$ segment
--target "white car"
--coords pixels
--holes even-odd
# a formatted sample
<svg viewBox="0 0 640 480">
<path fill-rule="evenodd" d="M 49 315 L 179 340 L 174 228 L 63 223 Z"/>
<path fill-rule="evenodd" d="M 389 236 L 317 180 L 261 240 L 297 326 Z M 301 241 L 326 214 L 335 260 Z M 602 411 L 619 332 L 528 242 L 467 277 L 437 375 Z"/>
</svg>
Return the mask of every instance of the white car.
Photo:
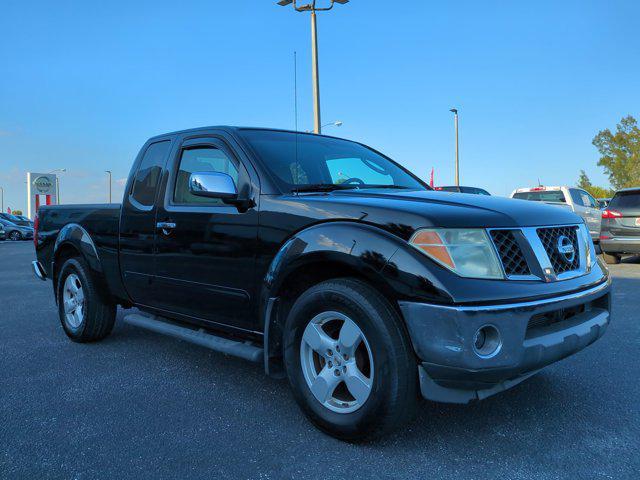
<svg viewBox="0 0 640 480">
<path fill-rule="evenodd" d="M 602 212 L 597 201 L 586 191 L 577 187 L 561 186 L 553 186 L 549 187 L 541 186 L 536 187 L 515 189 L 512 193 L 511 198 L 524 200 L 537 201 L 569 209 L 583 218 L 588 228 L 594 243 L 598 243 L 600 233 L 602 218 Z"/>
</svg>

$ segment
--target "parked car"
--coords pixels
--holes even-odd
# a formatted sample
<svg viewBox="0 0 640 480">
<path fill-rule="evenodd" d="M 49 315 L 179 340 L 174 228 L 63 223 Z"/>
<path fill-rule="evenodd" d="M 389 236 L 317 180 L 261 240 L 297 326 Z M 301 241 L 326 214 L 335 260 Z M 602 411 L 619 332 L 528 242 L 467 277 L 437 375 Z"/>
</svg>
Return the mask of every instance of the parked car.
<svg viewBox="0 0 640 480">
<path fill-rule="evenodd" d="M 4 219 L 0 217 L 0 224 L 2 224 L 8 238 L 14 241 L 31 239 L 33 238 L 34 230 L 32 227 L 17 225 L 14 223 Z"/>
<path fill-rule="evenodd" d="M 126 322 L 263 364 L 267 375 L 286 377 L 302 410 L 322 430 L 344 440 L 367 438 L 401 426 L 413 416 L 420 395 L 439 402 L 471 403 L 514 386 L 550 364 L 573 354 L 600 338 L 609 324 L 610 284 L 608 273 L 597 261 L 590 235 L 581 219 L 566 209 L 481 195 L 446 195 L 433 191 L 416 176 L 377 151 L 359 143 L 326 136 L 265 129 L 210 127 L 161 135 L 146 141 L 133 166 L 121 205 L 41 206 L 36 219 L 36 260 L 32 265 L 38 278 L 53 280 L 61 326 L 71 340 L 84 343 L 99 340 L 110 334 L 118 305 L 140 310 L 124 316 Z"/>
<path fill-rule="evenodd" d="M 33 227 L 34 224 L 32 220 L 31 220 L 27 217 L 23 215 L 13 215 L 22 221 L 28 223 L 28 225 Z"/>
<path fill-rule="evenodd" d="M 28 219 L 23 219 L 19 217 L 12 214 L 4 213 L 0 213 L 0 219 L 2 219 L 11 222 L 16 225 L 23 226 L 32 226 L 32 222 L 27 218 Z"/>
<path fill-rule="evenodd" d="M 599 242 L 602 213 L 597 202 L 589 193 L 582 189 L 574 187 L 564 186 L 553 186 L 551 187 L 539 186 L 537 187 L 516 189 L 511 193 L 511 198 L 518 199 L 541 202 L 565 208 L 570 210 L 583 218 L 587 226 L 592 238 L 595 243 Z"/>
<path fill-rule="evenodd" d="M 444 191 L 453 192 L 474 194 L 485 195 L 490 196 L 490 193 L 482 188 L 465 186 L 437 186 L 434 190 L 440 191 Z"/>
<path fill-rule="evenodd" d="M 623 254 L 640 254 L 640 187 L 620 190 L 616 192 L 606 210 L 602 211 L 602 228 L 600 236 L 600 241 L 603 257 L 607 263 L 614 264 L 619 263 Z"/>
</svg>

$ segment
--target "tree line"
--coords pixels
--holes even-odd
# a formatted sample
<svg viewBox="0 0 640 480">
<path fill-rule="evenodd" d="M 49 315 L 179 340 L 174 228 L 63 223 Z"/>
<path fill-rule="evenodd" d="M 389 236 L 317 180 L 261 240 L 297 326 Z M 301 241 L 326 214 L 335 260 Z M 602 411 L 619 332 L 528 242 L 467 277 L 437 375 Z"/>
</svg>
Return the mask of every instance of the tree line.
<svg viewBox="0 0 640 480">
<path fill-rule="evenodd" d="M 596 198 L 610 198 L 617 189 L 640 186 L 640 129 L 635 118 L 629 115 L 621 119 L 614 132 L 608 129 L 602 130 L 593 138 L 592 143 L 597 149 L 600 155 L 598 166 L 603 167 L 608 177 L 613 189 L 593 185 L 584 170 L 580 171 L 577 186 L 587 191 Z"/>
</svg>

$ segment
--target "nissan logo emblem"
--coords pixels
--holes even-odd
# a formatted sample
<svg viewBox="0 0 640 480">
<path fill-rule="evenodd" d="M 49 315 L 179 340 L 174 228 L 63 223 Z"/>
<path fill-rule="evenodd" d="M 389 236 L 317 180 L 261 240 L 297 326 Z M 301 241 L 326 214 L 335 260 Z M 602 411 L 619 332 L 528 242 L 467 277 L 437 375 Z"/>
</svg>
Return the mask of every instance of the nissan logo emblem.
<svg viewBox="0 0 640 480">
<path fill-rule="evenodd" d="M 575 249 L 572 242 L 568 237 L 564 235 L 559 235 L 557 242 L 557 250 L 563 260 L 569 264 L 573 262 L 575 258 Z"/>
</svg>

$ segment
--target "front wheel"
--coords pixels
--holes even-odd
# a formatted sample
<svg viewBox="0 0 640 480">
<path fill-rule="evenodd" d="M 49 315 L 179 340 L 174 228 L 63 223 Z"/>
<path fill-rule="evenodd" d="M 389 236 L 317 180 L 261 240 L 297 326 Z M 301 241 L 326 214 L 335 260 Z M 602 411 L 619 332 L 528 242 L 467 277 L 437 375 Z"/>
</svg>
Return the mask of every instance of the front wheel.
<svg viewBox="0 0 640 480">
<path fill-rule="evenodd" d="M 22 236 L 20 232 L 18 231 L 12 231 L 9 236 L 9 238 L 13 241 L 20 241 L 22 238 Z"/>
<path fill-rule="evenodd" d="M 106 301 L 98 294 L 96 282 L 91 273 L 86 263 L 80 258 L 70 258 L 63 265 L 58 276 L 57 287 L 57 296 L 60 321 L 67 336 L 72 340 L 80 343 L 100 340 L 110 333 L 114 324 L 116 313 L 116 306 L 112 303 Z"/>
<path fill-rule="evenodd" d="M 289 313 L 285 329 L 284 357 L 288 377 L 295 397 L 304 412 L 316 426 L 327 433 L 340 439 L 352 441 L 371 438 L 401 426 L 412 418 L 418 401 L 418 382 L 417 365 L 410 342 L 398 315 L 385 298 L 367 284 L 355 279 L 337 279 L 321 283 L 309 289 L 298 298 Z"/>
</svg>

